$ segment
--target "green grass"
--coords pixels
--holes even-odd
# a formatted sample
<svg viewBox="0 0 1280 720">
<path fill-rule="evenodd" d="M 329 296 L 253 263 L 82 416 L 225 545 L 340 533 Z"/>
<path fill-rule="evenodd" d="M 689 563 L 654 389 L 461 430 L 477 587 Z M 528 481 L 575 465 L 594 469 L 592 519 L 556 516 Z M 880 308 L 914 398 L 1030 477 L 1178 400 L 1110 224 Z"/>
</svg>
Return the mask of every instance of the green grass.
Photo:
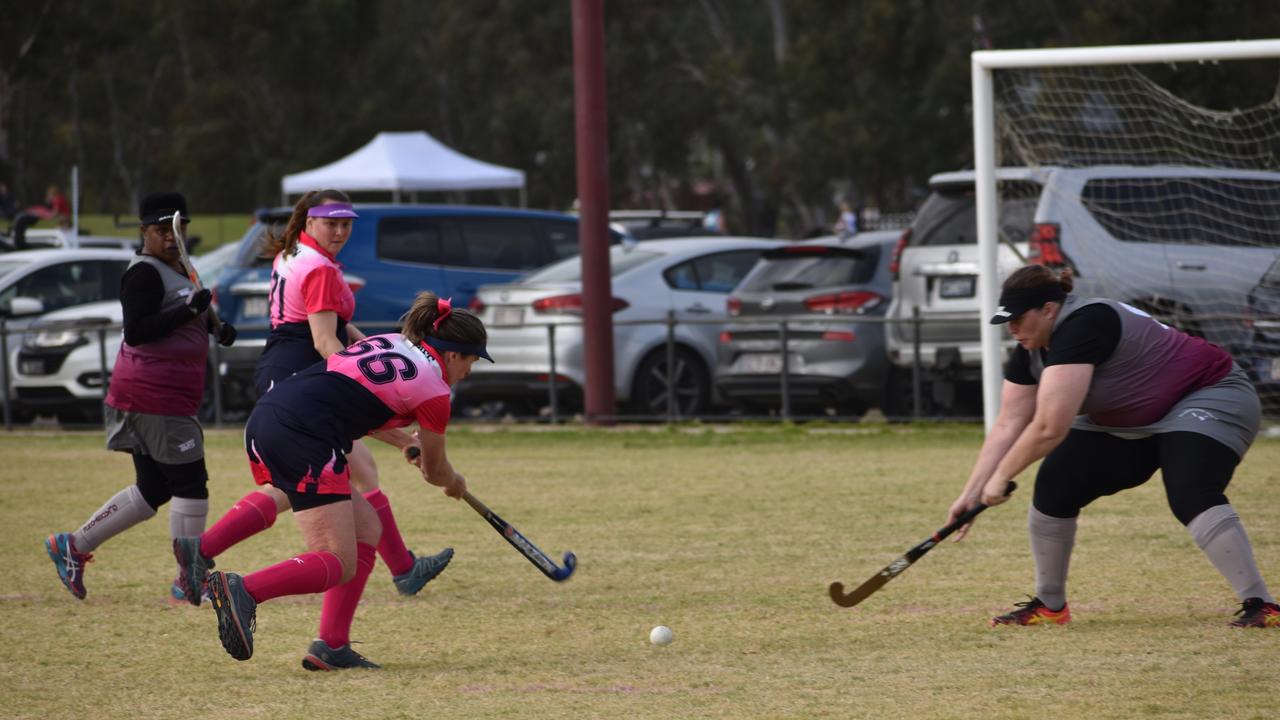
<svg viewBox="0 0 1280 720">
<path fill-rule="evenodd" d="M 206 252 L 227 243 L 239 240 L 252 221 L 252 213 L 248 211 L 242 213 L 222 214 L 202 214 L 193 208 L 191 222 L 188 228 L 188 237 L 200 236 L 201 241 L 192 252 L 199 253 Z M 81 230 L 95 235 L 133 237 L 137 235 L 137 215 L 132 213 L 122 213 L 118 219 L 125 226 L 117 227 L 116 222 L 117 218 L 112 215 L 89 214 L 81 215 L 79 221 Z M 36 226 L 37 228 L 50 227 L 46 221 Z"/>
<path fill-rule="evenodd" d="M 987 628 L 986 619 L 1033 590 L 1024 526 L 1032 482 L 1028 474 L 1013 502 L 985 513 L 966 542 L 940 547 L 857 609 L 839 609 L 825 595 L 831 580 L 857 585 L 940 525 L 981 443 L 977 428 L 831 427 L 554 430 L 455 428 L 449 454 L 476 494 L 554 557 L 573 549 L 581 561 L 576 577 L 561 585 L 546 580 L 467 507 L 426 486 L 383 445 L 371 443 L 409 546 L 429 553 L 451 544 L 458 552 L 451 567 L 416 599 L 396 596 L 384 566 L 376 567 L 353 631 L 360 651 L 386 668 L 378 673 L 314 674 L 299 668 L 301 654 L 315 633 L 319 596 L 280 599 L 259 607 L 255 658 L 240 664 L 222 652 L 209 608 L 167 607 L 163 598 L 173 572 L 164 513 L 101 547 L 87 572 L 88 600 L 77 602 L 61 587 L 40 544 L 45 533 L 76 528 L 101 502 L 133 479 L 128 457 L 104 451 L 98 433 L 0 434 L 4 634 L 0 649 L 0 716 L 8 718 L 585 718 L 1273 718 L 1280 710 L 1275 671 L 1280 632 L 1229 630 L 1235 598 L 1167 509 L 1159 481 L 1099 502 L 1083 515 L 1072 577 L 1073 624 L 1067 628 Z M 1280 441 L 1260 440 L 1241 466 L 1230 494 L 1250 530 L 1264 574 L 1280 587 Z M 209 432 L 211 501 L 214 518 L 251 487 L 237 430 Z M 287 557 L 302 548 L 292 519 L 285 514 L 276 526 L 219 557 L 221 569 L 246 572 Z M 674 629 L 674 644 L 651 647 L 647 631 L 660 623 Z"/>
</svg>

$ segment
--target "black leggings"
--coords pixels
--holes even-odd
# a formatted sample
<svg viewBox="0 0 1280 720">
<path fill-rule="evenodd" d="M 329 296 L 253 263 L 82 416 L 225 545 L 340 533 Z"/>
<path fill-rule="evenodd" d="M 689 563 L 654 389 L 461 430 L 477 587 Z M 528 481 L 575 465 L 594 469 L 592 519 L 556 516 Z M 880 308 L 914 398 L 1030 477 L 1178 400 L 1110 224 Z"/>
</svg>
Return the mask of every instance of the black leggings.
<svg viewBox="0 0 1280 720">
<path fill-rule="evenodd" d="M 1228 503 L 1224 492 L 1240 459 L 1229 447 L 1205 435 L 1191 432 L 1170 432 L 1136 440 L 1125 440 L 1104 432 L 1071 430 L 1065 440 L 1046 457 L 1037 474 L 1033 504 L 1041 513 L 1058 518 L 1071 518 L 1095 499 L 1143 484 L 1160 468 L 1169 505 L 1176 518 L 1185 525 L 1206 509 Z"/>
<path fill-rule="evenodd" d="M 163 464 L 146 455 L 131 452 L 136 474 L 136 483 L 143 498 L 154 511 L 174 497 L 194 499 L 208 499 L 207 483 L 208 479 L 206 466 L 203 459 L 179 465 Z"/>
</svg>

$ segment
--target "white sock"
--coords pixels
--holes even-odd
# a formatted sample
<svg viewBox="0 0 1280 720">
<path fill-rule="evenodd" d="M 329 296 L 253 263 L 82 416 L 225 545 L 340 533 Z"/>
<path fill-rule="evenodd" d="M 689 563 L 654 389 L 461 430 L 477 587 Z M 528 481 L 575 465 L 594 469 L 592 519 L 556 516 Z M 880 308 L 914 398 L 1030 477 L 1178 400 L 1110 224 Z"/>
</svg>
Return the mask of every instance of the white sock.
<svg viewBox="0 0 1280 720">
<path fill-rule="evenodd" d="M 1194 540 L 1222 575 L 1226 578 L 1241 601 L 1257 596 L 1267 602 L 1275 602 L 1261 576 L 1252 551 L 1251 545 L 1242 523 L 1233 507 L 1229 503 L 1208 508 L 1186 525 Z"/>
<path fill-rule="evenodd" d="M 135 525 L 154 516 L 157 512 L 147 504 L 137 486 L 132 484 L 119 492 L 100 507 L 83 526 L 73 533 L 73 537 L 77 551 L 86 553 L 91 552 L 107 540 Z"/>
</svg>

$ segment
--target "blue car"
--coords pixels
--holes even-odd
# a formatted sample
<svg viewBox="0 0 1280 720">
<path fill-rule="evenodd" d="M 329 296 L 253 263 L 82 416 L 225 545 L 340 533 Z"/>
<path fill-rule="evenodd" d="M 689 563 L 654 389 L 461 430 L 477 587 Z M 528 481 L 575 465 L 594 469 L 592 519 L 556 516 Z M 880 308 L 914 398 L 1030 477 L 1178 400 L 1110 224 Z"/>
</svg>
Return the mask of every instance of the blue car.
<svg viewBox="0 0 1280 720">
<path fill-rule="evenodd" d="M 579 253 L 578 217 L 550 211 L 474 206 L 371 204 L 355 206 L 360 216 L 338 258 L 356 295 L 356 309 L 352 322 L 368 333 L 393 330 L 420 290 L 431 290 L 462 308 L 471 301 L 479 285 L 510 282 L 529 271 Z M 268 335 L 268 298 L 272 259 L 261 255 L 268 230 L 281 233 L 292 209 L 287 207 L 258 211 L 255 222 L 239 242 L 235 260 L 211 282 L 218 313 L 240 331 L 233 347 L 220 349 L 219 366 L 223 390 L 223 407 L 233 411 L 249 409 L 256 398 L 252 382 L 253 370 Z M 611 230 L 611 243 L 620 242 L 623 236 Z"/>
</svg>

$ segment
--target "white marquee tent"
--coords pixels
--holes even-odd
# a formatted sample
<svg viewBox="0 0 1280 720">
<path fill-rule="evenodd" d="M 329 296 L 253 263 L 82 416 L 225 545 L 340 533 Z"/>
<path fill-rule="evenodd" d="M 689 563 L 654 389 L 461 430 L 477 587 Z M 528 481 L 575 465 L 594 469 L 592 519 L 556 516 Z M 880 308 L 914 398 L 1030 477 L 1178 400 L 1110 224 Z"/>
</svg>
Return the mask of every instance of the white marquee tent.
<svg viewBox="0 0 1280 720">
<path fill-rule="evenodd" d="M 520 205 L 525 205 L 525 175 L 522 171 L 477 160 L 450 149 L 425 132 L 381 132 L 366 145 L 347 156 L 325 166 L 286 176 L 282 179 L 282 191 L 285 198 L 312 190 L 330 187 L 352 192 L 367 191 L 389 191 L 398 203 L 401 192 L 432 191 L 459 191 L 489 189 L 519 189 Z"/>
</svg>

